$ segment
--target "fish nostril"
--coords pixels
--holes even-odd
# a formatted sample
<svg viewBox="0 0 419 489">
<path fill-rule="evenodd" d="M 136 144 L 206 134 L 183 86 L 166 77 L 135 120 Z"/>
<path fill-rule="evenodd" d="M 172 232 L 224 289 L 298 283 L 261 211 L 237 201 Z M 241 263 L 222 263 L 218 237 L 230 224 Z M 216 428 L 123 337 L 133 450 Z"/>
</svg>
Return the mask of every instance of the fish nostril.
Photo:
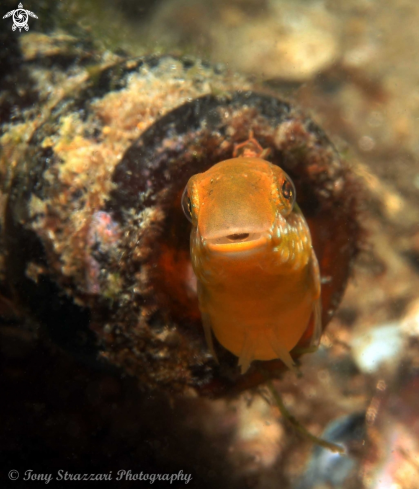
<svg viewBox="0 0 419 489">
<path fill-rule="evenodd" d="M 236 234 L 228 235 L 227 238 L 228 239 L 231 241 L 240 241 L 244 240 L 249 237 L 249 233 L 244 233 L 240 234 Z"/>
</svg>

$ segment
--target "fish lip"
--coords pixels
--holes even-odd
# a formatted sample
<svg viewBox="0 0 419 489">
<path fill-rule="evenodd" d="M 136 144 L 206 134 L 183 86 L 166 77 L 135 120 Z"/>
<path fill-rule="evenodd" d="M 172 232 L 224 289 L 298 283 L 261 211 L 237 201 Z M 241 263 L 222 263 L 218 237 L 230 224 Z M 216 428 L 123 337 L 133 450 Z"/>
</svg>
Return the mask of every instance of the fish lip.
<svg viewBox="0 0 419 489">
<path fill-rule="evenodd" d="M 205 240 L 205 245 L 209 250 L 213 252 L 224 253 L 238 253 L 248 251 L 259 251 L 269 243 L 271 239 L 270 235 L 267 233 L 244 233 L 242 234 L 249 234 L 252 239 L 248 239 L 243 241 L 231 241 L 233 242 L 222 241 L 223 237 L 215 239 L 209 239 Z M 252 234 L 256 235 L 258 236 L 252 236 Z"/>
</svg>

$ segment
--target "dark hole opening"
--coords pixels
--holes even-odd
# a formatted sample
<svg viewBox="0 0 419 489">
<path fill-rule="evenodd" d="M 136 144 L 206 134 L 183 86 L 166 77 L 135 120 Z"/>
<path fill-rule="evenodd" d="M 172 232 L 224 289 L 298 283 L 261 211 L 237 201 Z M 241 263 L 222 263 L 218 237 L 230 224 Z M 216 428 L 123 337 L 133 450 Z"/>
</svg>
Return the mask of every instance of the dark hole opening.
<svg viewBox="0 0 419 489">
<path fill-rule="evenodd" d="M 236 234 L 228 235 L 227 238 L 228 239 L 233 241 L 242 240 L 246 239 L 249 235 L 249 233 L 244 233 L 240 234 Z"/>
</svg>

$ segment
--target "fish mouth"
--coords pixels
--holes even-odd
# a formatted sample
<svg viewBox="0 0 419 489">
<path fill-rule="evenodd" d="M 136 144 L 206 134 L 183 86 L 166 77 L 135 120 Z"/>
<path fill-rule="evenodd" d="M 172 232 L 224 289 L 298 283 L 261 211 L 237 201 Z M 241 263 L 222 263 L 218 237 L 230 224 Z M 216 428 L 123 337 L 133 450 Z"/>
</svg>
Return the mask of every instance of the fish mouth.
<svg viewBox="0 0 419 489">
<path fill-rule="evenodd" d="M 207 246 L 210 250 L 222 252 L 235 252 L 253 250 L 258 249 L 267 244 L 269 237 L 267 233 L 246 231 L 240 231 L 221 236 L 210 238 L 205 240 Z"/>
</svg>

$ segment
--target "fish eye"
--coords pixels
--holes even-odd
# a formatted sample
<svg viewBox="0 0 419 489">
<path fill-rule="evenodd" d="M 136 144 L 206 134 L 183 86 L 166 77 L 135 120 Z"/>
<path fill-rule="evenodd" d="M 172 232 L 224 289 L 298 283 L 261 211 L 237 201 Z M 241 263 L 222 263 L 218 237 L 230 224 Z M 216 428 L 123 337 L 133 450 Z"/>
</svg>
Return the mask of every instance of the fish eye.
<svg viewBox="0 0 419 489">
<path fill-rule="evenodd" d="M 187 219 L 191 222 L 192 222 L 192 204 L 191 199 L 188 194 L 188 190 L 187 186 L 186 186 L 183 192 L 182 199 L 181 199 L 183 211 Z"/>
<path fill-rule="evenodd" d="M 282 191 L 282 196 L 287 200 L 293 205 L 295 200 L 296 193 L 295 188 L 292 182 L 292 181 L 287 178 L 286 178 L 283 183 L 281 191 Z"/>
</svg>

